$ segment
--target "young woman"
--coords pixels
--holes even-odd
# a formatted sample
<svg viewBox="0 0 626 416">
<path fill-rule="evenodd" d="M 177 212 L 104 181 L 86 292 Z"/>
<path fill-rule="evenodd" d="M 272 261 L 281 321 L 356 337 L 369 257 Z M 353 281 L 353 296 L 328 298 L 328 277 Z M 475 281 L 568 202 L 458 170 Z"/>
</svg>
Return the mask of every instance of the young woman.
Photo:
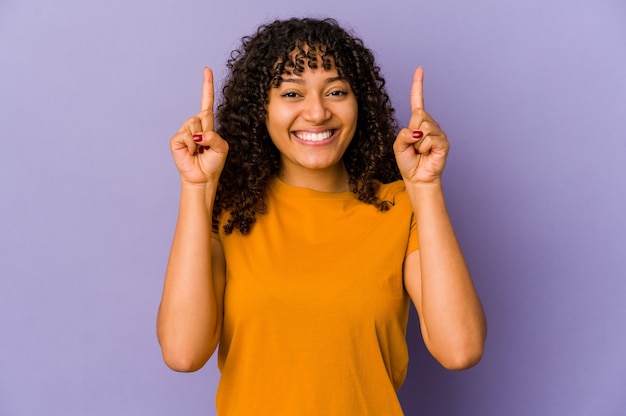
<svg viewBox="0 0 626 416">
<path fill-rule="evenodd" d="M 263 25 L 232 54 L 222 100 L 215 117 L 212 70 L 205 68 L 201 112 L 186 121 L 169 143 L 181 178 L 180 209 L 158 316 L 158 336 L 166 364 L 176 371 L 195 371 L 203 366 L 219 345 L 218 361 L 221 377 L 216 398 L 219 415 L 402 415 L 396 392 L 405 378 L 408 359 L 405 335 L 410 298 L 418 311 L 423 339 L 431 354 L 447 369 L 463 369 L 475 365 L 482 355 L 487 329 L 484 314 L 446 211 L 441 180 L 449 146 L 445 133 L 425 110 L 422 93 L 423 69 L 416 69 L 411 94 L 412 115 L 408 127 L 398 131 L 389 99 L 371 51 L 333 20 L 291 19 Z"/>
</svg>

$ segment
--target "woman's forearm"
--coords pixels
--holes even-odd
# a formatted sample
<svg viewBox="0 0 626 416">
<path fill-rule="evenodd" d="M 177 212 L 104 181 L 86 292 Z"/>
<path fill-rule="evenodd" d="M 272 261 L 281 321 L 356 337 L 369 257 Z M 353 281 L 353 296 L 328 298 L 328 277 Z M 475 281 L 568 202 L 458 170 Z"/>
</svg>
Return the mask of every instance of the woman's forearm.
<svg viewBox="0 0 626 416">
<path fill-rule="evenodd" d="M 220 336 L 223 298 L 223 269 L 220 265 L 221 250 L 214 249 L 212 260 L 211 223 L 211 215 L 216 186 L 182 184 L 179 213 L 166 273 L 162 298 L 158 313 L 157 324 L 157 333 L 165 361 L 173 369 L 179 371 L 194 371 L 202 367 L 214 351 Z M 214 242 L 215 248 L 219 248 L 219 243 Z"/>
<path fill-rule="evenodd" d="M 482 354 L 486 332 L 486 322 L 484 312 L 456 237 L 447 211 L 440 182 L 428 184 L 408 184 L 407 189 L 416 217 L 419 240 L 419 289 L 422 324 L 426 333 L 426 341 L 432 354 L 448 368 L 466 368 L 475 364 Z"/>
</svg>

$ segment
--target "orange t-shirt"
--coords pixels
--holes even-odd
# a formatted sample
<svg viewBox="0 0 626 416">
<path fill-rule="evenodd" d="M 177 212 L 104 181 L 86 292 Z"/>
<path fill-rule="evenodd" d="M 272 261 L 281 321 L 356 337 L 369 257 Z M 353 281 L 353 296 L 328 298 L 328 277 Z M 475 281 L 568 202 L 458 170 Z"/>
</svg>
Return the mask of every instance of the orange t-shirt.
<svg viewBox="0 0 626 416">
<path fill-rule="evenodd" d="M 404 380 L 408 361 L 406 339 L 409 299 L 403 285 L 403 260 L 408 253 L 418 248 L 416 228 L 411 206 L 402 181 L 381 186 L 379 197 L 395 203 L 388 212 L 381 212 L 371 205 L 358 201 L 353 193 L 328 193 L 294 187 L 276 179 L 271 184 L 266 195 L 267 214 L 259 215 L 248 236 L 236 231 L 229 235 L 218 233 L 226 256 L 227 270 L 223 327 L 218 355 L 218 366 L 221 372 L 216 401 L 218 414 L 222 416 L 285 415 L 294 416 L 403 415 L 396 393 Z"/>
</svg>

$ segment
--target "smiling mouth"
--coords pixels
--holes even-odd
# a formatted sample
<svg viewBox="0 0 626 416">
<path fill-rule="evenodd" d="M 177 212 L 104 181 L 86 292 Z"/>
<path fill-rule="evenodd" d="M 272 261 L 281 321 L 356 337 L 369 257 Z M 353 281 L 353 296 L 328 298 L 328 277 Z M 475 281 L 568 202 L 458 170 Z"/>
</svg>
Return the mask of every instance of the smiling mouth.
<svg viewBox="0 0 626 416">
<path fill-rule="evenodd" d="M 334 135 L 335 131 L 333 130 L 327 130 L 322 132 L 316 133 L 301 131 L 297 131 L 293 132 L 294 136 L 303 141 L 310 142 L 320 142 L 328 139 Z"/>
</svg>

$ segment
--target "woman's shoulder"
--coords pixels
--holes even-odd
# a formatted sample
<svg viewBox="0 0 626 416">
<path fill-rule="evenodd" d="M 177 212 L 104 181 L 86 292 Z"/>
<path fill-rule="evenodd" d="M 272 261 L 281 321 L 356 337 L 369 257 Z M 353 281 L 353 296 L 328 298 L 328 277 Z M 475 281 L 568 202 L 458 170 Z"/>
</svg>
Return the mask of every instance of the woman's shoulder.
<svg viewBox="0 0 626 416">
<path fill-rule="evenodd" d="M 379 199 L 384 200 L 395 201 L 399 197 L 406 194 L 405 189 L 405 183 L 401 180 L 397 180 L 392 182 L 386 183 L 382 183 L 379 185 L 378 194 Z"/>
<path fill-rule="evenodd" d="M 400 210 L 403 211 L 407 211 L 412 210 L 409 198 L 407 194 L 405 185 L 402 179 L 387 183 L 379 183 L 379 187 L 377 191 L 377 196 L 379 200 L 388 203 L 388 205 L 393 211 L 393 207 L 405 207 Z"/>
</svg>

